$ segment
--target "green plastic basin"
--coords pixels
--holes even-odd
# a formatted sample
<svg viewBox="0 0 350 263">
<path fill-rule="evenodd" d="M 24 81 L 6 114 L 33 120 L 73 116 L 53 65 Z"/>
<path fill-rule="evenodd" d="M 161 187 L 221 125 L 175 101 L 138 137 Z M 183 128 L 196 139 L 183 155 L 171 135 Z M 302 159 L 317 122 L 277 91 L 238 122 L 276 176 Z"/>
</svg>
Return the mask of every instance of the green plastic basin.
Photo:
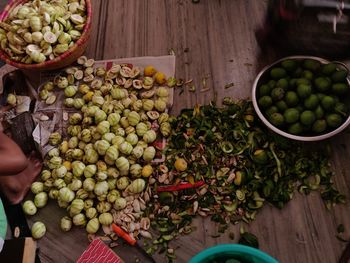
<svg viewBox="0 0 350 263">
<path fill-rule="evenodd" d="M 278 263 L 278 261 L 269 255 L 262 251 L 248 246 L 237 244 L 221 244 L 223 245 L 218 245 L 204 250 L 192 258 L 188 263 L 211 263 L 215 262 L 220 263 L 225 263 L 225 259 L 235 259 L 242 263 Z"/>
</svg>

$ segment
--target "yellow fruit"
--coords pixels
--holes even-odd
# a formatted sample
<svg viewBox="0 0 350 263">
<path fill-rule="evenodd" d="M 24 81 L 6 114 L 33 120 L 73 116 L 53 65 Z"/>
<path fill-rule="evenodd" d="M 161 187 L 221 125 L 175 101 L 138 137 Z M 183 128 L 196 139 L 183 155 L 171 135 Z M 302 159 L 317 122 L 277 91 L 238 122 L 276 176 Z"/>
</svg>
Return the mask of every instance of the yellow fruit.
<svg viewBox="0 0 350 263">
<path fill-rule="evenodd" d="M 181 172 L 186 170 L 187 168 L 187 162 L 182 158 L 178 158 L 175 162 L 175 164 L 174 165 L 176 170 Z"/>
<path fill-rule="evenodd" d="M 157 72 L 155 75 L 155 81 L 160 85 L 164 84 L 166 82 L 166 78 L 165 74 L 161 72 Z"/>
<path fill-rule="evenodd" d="M 65 166 L 68 172 L 69 171 L 71 170 L 71 162 L 69 161 L 64 161 L 63 164 L 63 166 Z"/>
<path fill-rule="evenodd" d="M 88 91 L 83 97 L 84 101 L 87 102 L 91 101 L 94 94 L 94 92 L 92 91 Z"/>
<path fill-rule="evenodd" d="M 147 76 L 151 77 L 156 73 L 156 69 L 152 66 L 146 66 L 144 69 L 144 75 Z"/>
<path fill-rule="evenodd" d="M 143 177 L 148 177 L 152 175 L 153 171 L 153 169 L 151 165 L 146 165 L 142 168 L 142 172 L 141 173 Z"/>
</svg>

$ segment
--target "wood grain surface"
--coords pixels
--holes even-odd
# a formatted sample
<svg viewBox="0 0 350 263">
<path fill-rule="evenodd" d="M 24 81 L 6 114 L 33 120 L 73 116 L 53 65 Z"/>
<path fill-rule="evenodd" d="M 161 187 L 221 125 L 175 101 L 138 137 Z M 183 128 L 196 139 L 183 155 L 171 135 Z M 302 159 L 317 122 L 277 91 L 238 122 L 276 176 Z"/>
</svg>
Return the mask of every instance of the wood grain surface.
<svg viewBox="0 0 350 263">
<path fill-rule="evenodd" d="M 259 70 L 279 57 L 272 52 L 261 54 L 255 39 L 254 30 L 262 24 L 267 1 L 257 0 L 202 0 L 196 5 L 189 0 L 96 0 L 93 3 L 93 24 L 90 42 L 85 54 L 97 60 L 125 57 L 166 55 L 172 50 L 176 55 L 176 77 L 187 80 L 192 79 L 197 91 L 192 93 L 186 90 L 182 93 L 175 91 L 172 113 L 177 115 L 182 108 L 191 107 L 198 103 L 208 103 L 216 97 L 218 104 L 225 95 L 240 98 L 250 97 L 252 83 Z M 335 263 L 339 259 L 345 244 L 336 238 L 338 224 L 344 224 L 345 230 L 344 237 L 350 237 L 350 204 L 336 206 L 332 211 L 327 211 L 319 195 L 315 193 L 305 196 L 296 193 L 292 201 L 282 211 L 268 205 L 257 215 L 257 220 L 245 228 L 258 236 L 262 249 L 283 263 Z M 30 220 L 30 224 L 37 219 L 46 221 L 48 231 L 45 237 L 39 242 L 41 262 L 74 262 L 89 244 L 84 229 L 75 229 L 67 233 L 62 233 L 59 229 L 59 219 L 64 213 L 51 200 L 49 205 Z M 206 248 L 216 244 L 237 242 L 239 226 L 230 226 L 230 230 L 216 239 L 210 236 L 216 232 L 216 225 L 208 219 L 198 218 L 194 222 L 197 227 L 196 231 L 190 235 L 181 237 L 173 243 L 179 263 L 186 262 L 197 253 Z M 332 163 L 336 173 L 334 181 L 338 188 L 349 197 L 350 190 L 349 134 L 344 133 L 331 140 L 321 143 L 329 143 L 333 152 Z M 143 262 L 148 262 L 136 250 L 125 245 L 121 245 L 114 250 L 127 262 L 135 262 L 137 257 Z M 156 262 L 167 262 L 162 255 L 155 255 Z M 229 231 L 236 233 L 236 238 L 232 241 L 228 235 Z M 209 91 L 202 92 L 204 77 Z M 227 83 L 234 83 L 233 87 L 229 89 L 224 88 Z"/>
</svg>

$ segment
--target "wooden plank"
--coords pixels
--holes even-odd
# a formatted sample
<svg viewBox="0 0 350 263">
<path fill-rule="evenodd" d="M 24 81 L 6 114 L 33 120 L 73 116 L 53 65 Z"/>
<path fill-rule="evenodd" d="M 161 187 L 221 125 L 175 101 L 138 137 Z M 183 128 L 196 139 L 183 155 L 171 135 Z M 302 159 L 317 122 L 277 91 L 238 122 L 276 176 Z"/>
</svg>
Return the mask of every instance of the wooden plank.
<svg viewBox="0 0 350 263">
<path fill-rule="evenodd" d="M 98 1 L 93 1 L 94 19 L 90 42 L 85 54 L 98 60 L 125 57 L 166 55 L 172 48 L 176 55 L 176 76 L 185 80 L 192 79 L 197 89 L 193 94 L 187 90 L 181 95 L 179 90 L 175 90 L 173 114 L 178 114 L 182 108 L 190 107 L 198 103 L 208 103 L 217 95 L 218 103 L 225 95 L 240 98 L 249 97 L 253 80 L 260 69 L 279 57 L 274 52 L 260 53 L 254 35 L 254 30 L 262 24 L 267 1 L 243 0 L 202 0 L 197 4 L 193 4 L 191 0 L 169 0 L 165 1 L 153 0 L 144 1 L 128 0 Z M 336 206 L 331 212 L 326 210 L 318 194 L 312 194 L 306 197 L 296 193 L 294 198 L 282 211 L 266 205 L 259 214 L 255 222 L 245 228 L 259 236 L 261 248 L 282 262 L 310 262 L 335 263 L 346 245 L 335 238 L 337 224 L 344 224 L 345 228 L 344 238 L 350 236 L 350 204 Z M 38 242 L 42 262 L 74 262 L 89 244 L 84 230 L 75 228 L 71 232 L 63 233 L 59 228 L 59 220 L 65 213 L 52 200 L 50 204 L 30 219 L 31 223 L 37 220 L 43 220 L 47 225 L 48 232 L 44 238 Z M 236 243 L 239 237 L 238 230 L 239 226 L 230 226 L 230 231 L 235 232 L 235 240 L 230 240 L 228 232 L 217 238 L 210 237 L 216 232 L 217 225 L 208 219 L 198 218 L 193 223 L 198 229 L 190 235 L 181 237 L 172 244 L 174 248 L 179 247 L 176 252 L 178 258 L 176 262 L 186 262 L 199 251 L 219 243 Z M 345 133 L 329 141 L 332 151 L 332 163 L 336 173 L 334 180 L 338 188 L 349 197 L 350 191 L 349 134 Z M 125 245 L 121 245 L 114 250 L 127 262 L 134 262 L 136 257 L 142 258 L 136 250 Z M 202 92 L 202 80 L 207 77 L 208 92 Z M 158 254 L 154 256 L 157 262 L 166 262 L 164 256 Z M 233 82 L 235 87 L 224 89 L 225 84 Z"/>
</svg>

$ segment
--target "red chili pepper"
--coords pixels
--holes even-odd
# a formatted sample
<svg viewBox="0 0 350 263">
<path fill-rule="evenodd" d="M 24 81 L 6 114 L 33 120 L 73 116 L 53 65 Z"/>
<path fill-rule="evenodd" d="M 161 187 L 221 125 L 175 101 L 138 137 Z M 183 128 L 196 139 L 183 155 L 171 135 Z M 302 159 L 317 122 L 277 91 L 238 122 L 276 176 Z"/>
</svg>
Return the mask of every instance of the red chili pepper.
<svg viewBox="0 0 350 263">
<path fill-rule="evenodd" d="M 157 192 L 168 192 L 184 190 L 184 189 L 197 188 L 204 185 L 206 183 L 203 181 L 199 181 L 193 184 L 191 183 L 182 183 L 178 185 L 165 186 L 161 186 L 157 188 Z"/>
</svg>

